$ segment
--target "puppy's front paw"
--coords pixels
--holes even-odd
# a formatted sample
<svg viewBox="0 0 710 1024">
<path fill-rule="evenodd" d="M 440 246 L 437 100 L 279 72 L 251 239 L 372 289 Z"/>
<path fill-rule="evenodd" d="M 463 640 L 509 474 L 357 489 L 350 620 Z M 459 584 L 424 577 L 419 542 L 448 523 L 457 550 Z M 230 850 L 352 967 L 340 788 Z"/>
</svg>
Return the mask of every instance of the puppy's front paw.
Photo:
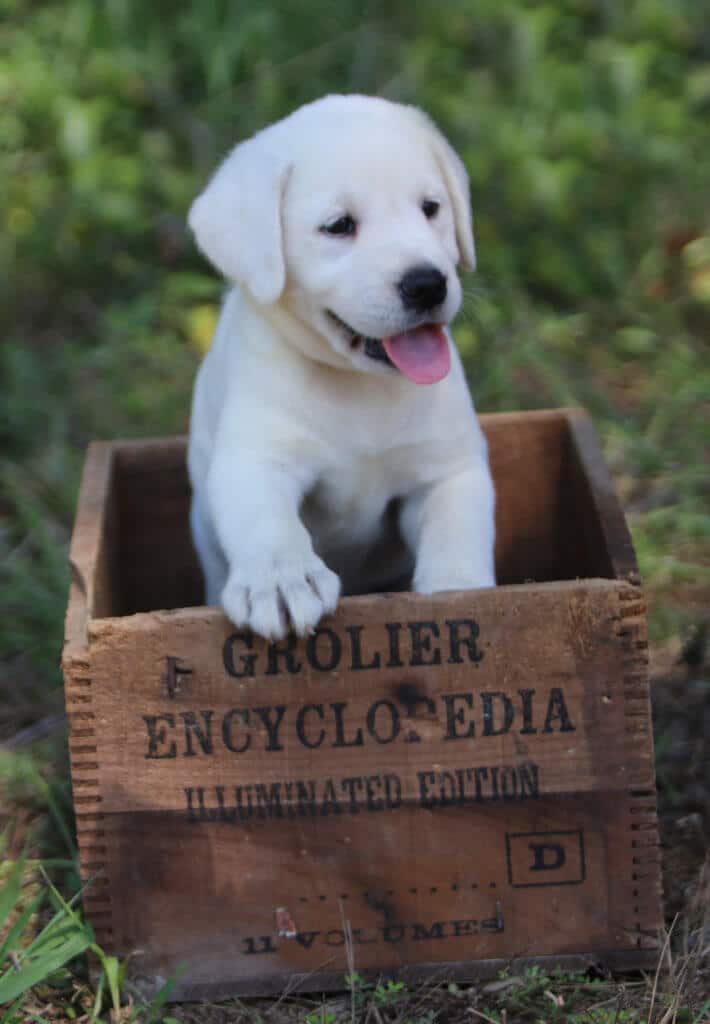
<svg viewBox="0 0 710 1024">
<path fill-rule="evenodd" d="M 238 626 L 248 627 L 258 634 L 272 640 L 281 639 L 291 630 L 300 635 L 305 635 L 315 628 L 322 617 L 335 610 L 340 592 L 340 579 L 314 554 L 304 563 L 282 562 L 261 570 L 244 571 L 233 570 L 221 595 L 222 606 L 229 618 Z"/>
</svg>

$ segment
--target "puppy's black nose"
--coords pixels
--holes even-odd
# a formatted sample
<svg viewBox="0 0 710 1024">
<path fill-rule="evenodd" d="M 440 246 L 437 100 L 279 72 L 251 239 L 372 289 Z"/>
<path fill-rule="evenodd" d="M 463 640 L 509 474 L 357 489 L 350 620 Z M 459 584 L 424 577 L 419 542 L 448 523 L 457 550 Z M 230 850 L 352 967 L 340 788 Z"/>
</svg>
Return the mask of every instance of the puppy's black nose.
<svg viewBox="0 0 710 1024">
<path fill-rule="evenodd" d="M 420 313 L 437 307 L 445 300 L 447 293 L 447 281 L 445 276 L 436 268 L 430 265 L 421 265 L 408 270 L 398 283 L 398 288 L 404 307 Z"/>
</svg>

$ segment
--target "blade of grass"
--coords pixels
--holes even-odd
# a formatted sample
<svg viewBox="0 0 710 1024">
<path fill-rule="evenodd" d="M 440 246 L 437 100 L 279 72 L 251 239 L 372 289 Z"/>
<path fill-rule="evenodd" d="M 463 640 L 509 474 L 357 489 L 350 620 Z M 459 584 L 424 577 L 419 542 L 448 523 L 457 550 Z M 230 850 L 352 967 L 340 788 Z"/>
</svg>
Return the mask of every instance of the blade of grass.
<svg viewBox="0 0 710 1024">
<path fill-rule="evenodd" d="M 101 978 L 105 980 L 110 996 L 113 1011 L 118 1013 L 121 1007 L 121 991 L 124 973 L 120 960 L 116 956 L 107 955 L 97 943 L 92 943 L 90 948 L 101 964 L 102 973 Z"/>
<path fill-rule="evenodd" d="M 37 910 L 45 898 L 45 893 L 41 892 L 33 898 L 10 928 L 5 936 L 4 940 L 0 944 L 0 966 L 13 949 L 16 943 L 23 933 L 31 917 Z"/>
<path fill-rule="evenodd" d="M 71 926 L 64 934 L 59 933 L 58 941 L 52 941 L 47 949 L 41 946 L 35 952 L 35 956 L 32 962 L 27 962 L 28 958 L 24 958 L 19 970 L 12 969 L 0 976 L 0 1003 L 10 1002 L 37 984 L 43 981 L 60 968 L 86 951 L 90 944 L 90 939 L 84 931 Z"/>
<path fill-rule="evenodd" d="M 19 996 L 86 951 L 94 941 L 93 931 L 61 896 L 51 882 L 40 863 L 40 870 L 47 885 L 47 892 L 55 912 L 53 917 L 29 945 L 18 953 L 17 964 L 0 976 L 0 1003 L 7 1003 Z"/>
<path fill-rule="evenodd" d="M 698 1014 L 693 1019 L 692 1024 L 706 1024 L 707 1020 L 710 1019 L 710 998 L 705 1001 Z"/>
<path fill-rule="evenodd" d="M 4 1024 L 17 1024 L 22 1019 L 19 1015 L 22 1008 L 23 1001 L 21 997 L 10 1007 L 4 1012 L 0 1021 Z"/>
<path fill-rule="evenodd" d="M 50 785 L 36 766 L 33 772 L 34 780 L 45 801 L 58 830 L 61 835 L 74 863 L 78 857 L 78 851 L 70 828 L 67 823 Z"/>
<path fill-rule="evenodd" d="M 26 864 L 26 859 L 23 854 L 13 865 L 3 886 L 0 890 L 0 922 L 4 923 L 7 919 L 11 911 L 17 906 L 22 886 L 22 882 Z"/>
<path fill-rule="evenodd" d="M 106 977 L 104 972 L 102 971 L 96 987 L 94 1002 L 89 1019 L 92 1023 L 98 1020 L 98 1017 L 102 1007 L 104 990 L 106 983 Z"/>
<path fill-rule="evenodd" d="M 664 960 L 668 954 L 670 957 L 670 940 L 679 916 L 677 913 L 666 935 L 662 949 L 659 955 L 653 983 L 648 1016 L 651 1021 L 653 1017 L 653 1012 L 656 1000 L 660 975 Z"/>
<path fill-rule="evenodd" d="M 141 1019 L 138 1015 L 142 1013 L 147 1015 L 143 1018 L 145 1024 L 156 1024 L 161 1010 L 167 1003 L 171 994 L 180 978 L 186 971 L 186 967 L 182 966 L 171 978 L 169 978 L 152 999 L 147 1010 L 142 1010 L 138 1009 L 134 1010 L 131 1020 L 137 1022 Z M 168 1018 L 163 1018 L 164 1022 Z"/>
</svg>

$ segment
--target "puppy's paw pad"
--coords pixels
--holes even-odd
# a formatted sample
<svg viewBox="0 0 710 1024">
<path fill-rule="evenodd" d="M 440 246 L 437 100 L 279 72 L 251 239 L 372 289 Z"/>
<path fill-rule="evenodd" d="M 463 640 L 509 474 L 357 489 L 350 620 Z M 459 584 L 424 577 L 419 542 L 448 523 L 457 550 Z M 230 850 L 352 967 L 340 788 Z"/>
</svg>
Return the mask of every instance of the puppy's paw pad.
<svg viewBox="0 0 710 1024">
<path fill-rule="evenodd" d="M 260 635 L 272 640 L 283 639 L 291 629 L 299 635 L 305 635 L 314 629 L 322 617 L 335 609 L 340 594 L 340 579 L 315 556 L 308 564 L 297 566 L 281 566 L 259 574 L 233 574 L 222 593 L 222 605 L 227 615 L 236 625 L 247 626 Z"/>
<path fill-rule="evenodd" d="M 286 606 L 283 597 L 277 588 L 270 587 L 250 591 L 250 608 L 249 625 L 253 632 L 270 640 L 276 640 L 283 639 L 289 632 L 290 622 Z"/>
<path fill-rule="evenodd" d="M 278 583 L 280 593 L 284 601 L 291 626 L 298 635 L 304 635 L 312 631 L 324 615 L 333 611 L 336 607 L 340 591 L 340 579 L 320 561 L 319 561 L 314 563 L 303 572 L 285 576 Z"/>
<path fill-rule="evenodd" d="M 230 579 L 222 590 L 221 599 L 221 604 L 227 616 L 236 626 L 247 627 L 250 623 L 251 604 L 249 588 L 241 582 Z"/>
<path fill-rule="evenodd" d="M 307 575 L 307 581 L 320 600 L 323 608 L 323 615 L 335 611 L 340 595 L 341 585 L 339 577 L 323 564 L 320 569 Z"/>
</svg>

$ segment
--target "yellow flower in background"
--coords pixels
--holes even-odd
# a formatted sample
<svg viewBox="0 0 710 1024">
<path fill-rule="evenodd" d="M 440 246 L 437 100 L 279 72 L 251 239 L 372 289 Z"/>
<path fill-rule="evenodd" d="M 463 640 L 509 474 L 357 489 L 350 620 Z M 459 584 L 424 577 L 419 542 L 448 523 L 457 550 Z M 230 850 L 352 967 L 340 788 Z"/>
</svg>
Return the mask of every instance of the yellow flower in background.
<svg viewBox="0 0 710 1024">
<path fill-rule="evenodd" d="M 683 249 L 683 257 L 688 273 L 688 288 L 693 298 L 700 302 L 710 303 L 710 236 L 701 236 L 686 244 Z"/>
<path fill-rule="evenodd" d="M 34 225 L 34 219 L 30 211 L 22 207 L 13 207 L 9 212 L 7 218 L 7 227 L 10 233 L 17 236 L 28 234 Z"/>
<path fill-rule="evenodd" d="M 190 342 L 200 353 L 205 354 L 209 348 L 213 337 L 218 317 L 218 306 L 211 304 L 201 304 L 190 309 L 187 315 L 187 329 Z"/>
<path fill-rule="evenodd" d="M 475 353 L 478 343 L 476 332 L 472 324 L 468 323 L 464 323 L 456 326 L 453 332 L 455 340 L 460 352 L 465 356 L 470 356 Z"/>
<path fill-rule="evenodd" d="M 689 283 L 689 289 L 693 297 L 698 301 L 706 303 L 710 303 L 710 263 L 702 269 L 695 271 L 691 276 Z"/>
</svg>

